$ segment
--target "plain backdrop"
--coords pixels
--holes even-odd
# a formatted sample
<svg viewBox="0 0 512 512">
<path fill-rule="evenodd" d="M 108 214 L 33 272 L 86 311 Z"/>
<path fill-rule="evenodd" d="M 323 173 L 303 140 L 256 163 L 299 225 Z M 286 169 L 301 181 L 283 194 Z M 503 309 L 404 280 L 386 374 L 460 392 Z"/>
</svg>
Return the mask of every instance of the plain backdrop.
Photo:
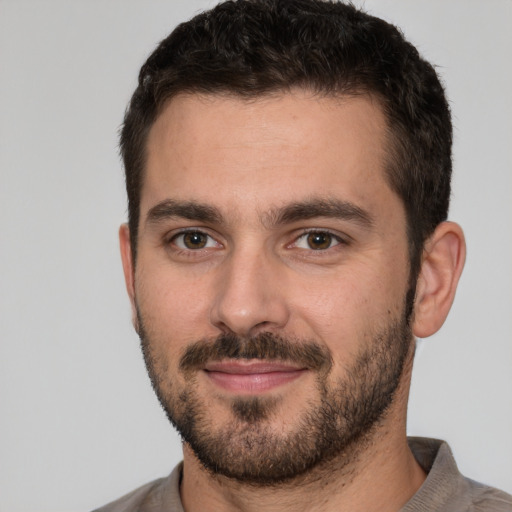
<svg viewBox="0 0 512 512">
<path fill-rule="evenodd" d="M 196 0 L 38 0 L 0 0 L 0 406 L 0 512 L 86 511 L 115 498 L 141 484 L 168 473 L 181 456 L 180 441 L 167 422 L 150 387 L 131 322 L 118 253 L 117 228 L 126 218 L 122 170 L 117 151 L 117 132 L 141 64 L 154 47 L 179 22 L 216 2 Z M 512 492 L 512 198 L 512 99 L 512 2 L 508 0 L 366 1 L 367 10 L 399 25 L 424 56 L 435 63 L 446 85 L 455 126 L 453 199 L 450 218 L 464 225 L 469 256 L 452 313 L 441 332 L 419 345 L 410 404 L 408 433 L 448 439 L 464 474 Z"/>
</svg>

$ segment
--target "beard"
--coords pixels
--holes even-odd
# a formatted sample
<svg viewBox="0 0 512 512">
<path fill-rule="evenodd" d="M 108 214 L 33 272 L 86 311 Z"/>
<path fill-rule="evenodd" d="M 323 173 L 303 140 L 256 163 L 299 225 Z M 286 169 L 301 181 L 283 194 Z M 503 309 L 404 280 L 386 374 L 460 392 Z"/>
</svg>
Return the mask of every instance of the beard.
<svg viewBox="0 0 512 512">
<path fill-rule="evenodd" d="M 189 346 L 179 360 L 179 371 L 187 384 L 176 390 L 178 384 L 162 357 L 154 353 L 154 343 L 138 310 L 138 330 L 145 362 L 154 390 L 168 418 L 205 468 L 212 473 L 257 486 L 275 485 L 286 482 L 336 461 L 337 467 L 348 465 L 366 442 L 392 403 L 401 378 L 413 338 L 406 314 L 368 337 L 350 367 L 345 366 L 345 374 L 336 380 L 332 376 L 333 359 L 330 351 L 311 340 L 289 339 L 270 333 L 263 333 L 251 338 L 241 338 L 233 334 L 222 335 L 212 340 L 201 340 Z M 280 399 L 273 396 L 246 396 L 230 399 L 230 420 L 215 430 L 211 416 L 215 414 L 197 390 L 197 374 L 207 362 L 225 359 L 253 359 L 290 362 L 315 373 L 316 398 L 303 404 L 301 417 L 280 419 L 293 422 L 293 430 L 279 432 L 271 427 L 271 416 L 279 414 Z"/>
</svg>

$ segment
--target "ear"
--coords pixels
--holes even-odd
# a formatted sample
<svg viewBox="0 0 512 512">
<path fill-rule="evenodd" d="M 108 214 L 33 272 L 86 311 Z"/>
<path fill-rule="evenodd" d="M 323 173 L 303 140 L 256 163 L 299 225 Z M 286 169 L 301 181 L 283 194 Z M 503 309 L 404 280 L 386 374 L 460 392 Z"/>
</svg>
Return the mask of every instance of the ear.
<svg viewBox="0 0 512 512">
<path fill-rule="evenodd" d="M 130 232 L 127 224 L 120 225 L 119 234 L 119 239 L 121 256 L 125 281 L 127 291 L 130 299 L 132 312 L 132 322 L 137 332 L 138 332 L 138 322 L 135 298 L 135 287 L 134 283 L 135 277 L 135 270 L 133 262 L 133 256 L 130 239 Z"/>
<path fill-rule="evenodd" d="M 438 331 L 445 321 L 454 299 L 458 282 L 464 266 L 466 251 L 464 235 L 460 226 L 452 222 L 442 222 L 436 229 L 425 245 L 420 273 L 417 284 L 413 325 L 413 332 L 415 336 L 422 338 L 428 337 Z"/>
</svg>

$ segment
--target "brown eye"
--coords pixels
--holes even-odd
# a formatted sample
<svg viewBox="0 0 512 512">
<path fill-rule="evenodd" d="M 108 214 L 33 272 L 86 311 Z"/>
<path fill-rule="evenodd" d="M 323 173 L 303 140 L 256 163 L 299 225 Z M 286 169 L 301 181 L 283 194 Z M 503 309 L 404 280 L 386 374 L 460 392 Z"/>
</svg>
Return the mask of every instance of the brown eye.
<svg viewBox="0 0 512 512">
<path fill-rule="evenodd" d="M 196 249 L 205 248 L 207 241 L 207 236 L 202 233 L 195 232 L 191 232 L 185 234 L 183 238 L 184 243 L 187 248 L 192 249 Z"/>
<path fill-rule="evenodd" d="M 327 249 L 332 246 L 333 238 L 331 234 L 324 232 L 312 232 L 307 235 L 307 244 L 310 249 L 317 250 L 323 250 Z"/>
<path fill-rule="evenodd" d="M 210 236 L 205 233 L 198 231 L 187 231 L 189 232 L 182 233 L 174 237 L 173 241 L 176 246 L 182 249 L 193 250 L 197 250 L 201 249 L 215 246 L 215 242 Z"/>
<path fill-rule="evenodd" d="M 296 239 L 293 245 L 297 248 L 305 250 L 321 251 L 325 251 L 343 243 L 343 240 L 339 237 L 327 231 L 316 230 L 304 233 Z"/>
</svg>

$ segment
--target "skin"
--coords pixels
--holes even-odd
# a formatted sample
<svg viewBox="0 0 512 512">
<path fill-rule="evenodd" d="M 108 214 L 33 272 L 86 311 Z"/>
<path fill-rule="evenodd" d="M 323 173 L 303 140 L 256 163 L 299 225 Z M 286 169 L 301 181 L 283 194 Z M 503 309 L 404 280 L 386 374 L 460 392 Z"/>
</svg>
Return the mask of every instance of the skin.
<svg viewBox="0 0 512 512">
<path fill-rule="evenodd" d="M 371 334 L 403 315 L 405 294 L 410 283 L 405 208 L 385 180 L 386 122 L 378 103 L 369 97 L 345 98 L 319 98 L 301 90 L 250 101 L 224 96 L 180 95 L 169 102 L 151 129 L 148 139 L 146 173 L 142 191 L 137 263 L 134 268 L 127 225 L 120 228 L 120 241 L 126 282 L 137 326 L 137 307 L 147 329 L 162 372 L 174 376 L 167 392 L 175 394 L 188 386 L 177 365 L 184 350 L 198 340 L 231 332 L 246 338 L 264 332 L 313 340 L 331 353 L 333 361 L 328 383 L 342 379 L 360 351 L 374 341 Z M 407 446 L 405 429 L 407 400 L 414 349 L 413 341 L 394 401 L 364 444 L 355 447 L 347 465 L 341 456 L 328 467 L 274 488 L 258 488 L 207 472 L 188 445 L 184 443 L 184 469 L 181 493 L 186 512 L 214 510 L 314 510 L 397 511 L 417 490 L 426 477 Z M 265 424 L 276 436 L 291 433 L 304 412 L 304 405 L 319 399 L 313 371 L 263 386 L 256 376 L 244 379 L 244 385 L 230 377 L 218 379 L 202 370 L 196 372 L 195 391 L 202 399 L 212 431 L 220 431 L 234 419 L 231 404 L 235 397 L 251 395 L 275 398 L 278 405 Z M 418 283 L 412 333 L 425 338 L 440 328 L 452 303 L 465 256 L 463 233 L 455 223 L 442 223 L 426 244 Z M 276 223 L 279 213 L 291 204 L 320 200 L 338 201 L 356 208 L 364 217 L 324 215 Z M 176 204 L 192 202 L 213 208 L 223 218 L 191 219 L 161 213 L 170 199 Z M 208 235 L 205 248 L 189 249 L 181 231 L 192 228 Z M 333 235 L 327 247 L 316 251 L 308 244 L 307 229 Z"/>
</svg>

